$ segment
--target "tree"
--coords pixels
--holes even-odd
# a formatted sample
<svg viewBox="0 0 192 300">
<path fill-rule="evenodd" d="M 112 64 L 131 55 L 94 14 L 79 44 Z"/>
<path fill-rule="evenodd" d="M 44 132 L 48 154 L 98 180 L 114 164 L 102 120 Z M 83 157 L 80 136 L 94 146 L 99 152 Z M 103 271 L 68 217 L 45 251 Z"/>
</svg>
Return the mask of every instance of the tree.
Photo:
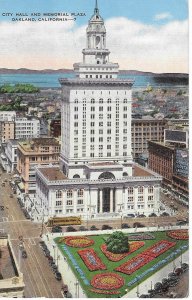
<svg viewBox="0 0 192 300">
<path fill-rule="evenodd" d="M 128 236 L 127 236 L 122 232 L 114 232 L 114 233 L 110 235 L 110 237 L 106 240 L 107 250 L 111 252 L 116 254 L 128 252 L 129 251 L 129 247 Z"/>
</svg>

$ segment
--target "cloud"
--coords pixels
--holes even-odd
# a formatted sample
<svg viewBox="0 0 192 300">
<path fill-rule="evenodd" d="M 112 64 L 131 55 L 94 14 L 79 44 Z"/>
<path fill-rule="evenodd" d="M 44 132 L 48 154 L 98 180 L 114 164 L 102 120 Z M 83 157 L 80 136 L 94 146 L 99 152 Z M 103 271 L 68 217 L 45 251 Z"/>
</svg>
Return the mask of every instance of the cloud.
<svg viewBox="0 0 192 300">
<path fill-rule="evenodd" d="M 156 21 L 161 20 L 167 20 L 172 18 L 173 16 L 168 12 L 163 12 L 165 13 L 157 14 L 155 15 L 154 20 L 158 20 Z"/>
<path fill-rule="evenodd" d="M 110 61 L 119 62 L 121 69 L 133 69 L 158 72 L 188 72 L 188 21 L 173 21 L 161 26 L 148 25 L 122 17 L 120 18 L 113 18 L 106 20 L 107 38 L 107 47 L 111 52 L 110 57 Z M 82 49 L 86 47 L 86 26 L 82 26 L 78 28 L 74 22 L 20 22 L 16 23 L 0 22 L 0 38 L 1 42 L 0 53 L 1 60 L 0 67 L 11 68 L 20 68 L 25 67 L 33 69 L 58 68 L 71 68 L 74 62 L 82 61 Z"/>
</svg>

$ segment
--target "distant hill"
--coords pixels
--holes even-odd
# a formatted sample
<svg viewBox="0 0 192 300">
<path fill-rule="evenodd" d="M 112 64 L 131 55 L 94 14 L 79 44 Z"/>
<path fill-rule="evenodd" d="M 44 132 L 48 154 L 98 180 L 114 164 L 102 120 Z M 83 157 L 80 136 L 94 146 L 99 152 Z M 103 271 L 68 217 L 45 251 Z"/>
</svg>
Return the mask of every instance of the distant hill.
<svg viewBox="0 0 192 300">
<path fill-rule="evenodd" d="M 71 69 L 59 69 L 55 70 L 51 69 L 37 70 L 33 70 L 25 68 L 15 69 L 0 68 L 0 74 L 45 74 L 64 73 L 70 73 L 74 71 Z M 182 78 L 188 78 L 188 74 L 182 73 L 159 73 L 147 72 L 135 70 L 120 70 L 120 74 L 127 75 L 136 75 L 153 76 L 158 78 L 162 77 L 169 78 L 173 77 Z"/>
</svg>

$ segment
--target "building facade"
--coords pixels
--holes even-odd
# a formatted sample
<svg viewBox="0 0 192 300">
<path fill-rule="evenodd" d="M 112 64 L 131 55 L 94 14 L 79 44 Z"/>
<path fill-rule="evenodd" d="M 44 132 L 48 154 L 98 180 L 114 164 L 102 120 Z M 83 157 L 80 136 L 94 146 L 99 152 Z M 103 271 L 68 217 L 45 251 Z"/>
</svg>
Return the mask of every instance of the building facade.
<svg viewBox="0 0 192 300">
<path fill-rule="evenodd" d="M 148 151 L 148 141 L 152 141 L 163 142 L 164 140 L 164 131 L 166 127 L 167 121 L 164 119 L 159 120 L 157 119 L 132 119 L 132 154 L 134 159 L 138 158 L 140 154 L 149 152 Z"/>
<path fill-rule="evenodd" d="M 9 139 L 14 139 L 15 133 L 15 125 L 14 121 L 0 121 L 0 144 L 5 143 L 7 143 Z"/>
<path fill-rule="evenodd" d="M 23 139 L 34 138 L 38 138 L 40 135 L 40 123 L 39 119 L 18 118 L 17 118 L 15 121 L 15 139 Z"/>
<path fill-rule="evenodd" d="M 38 139 L 27 140 L 19 142 L 17 152 L 18 159 L 17 162 L 17 170 L 19 174 L 22 179 L 22 182 L 24 186 L 24 193 L 35 194 L 36 190 L 36 186 L 35 167 L 38 165 L 45 165 L 54 164 L 59 165 L 59 160 L 60 146 L 58 141 L 53 138 L 36 138 Z"/>
<path fill-rule="evenodd" d="M 118 64 L 110 62 L 109 56 L 110 52 L 106 47 L 106 31 L 104 23 L 96 3 L 93 15 L 89 21 L 86 33 L 87 46 L 83 51 L 83 62 L 73 65 L 76 73 L 76 79 L 60 79 L 62 90 L 61 125 L 61 145 L 60 168 L 38 168 L 36 176 L 37 180 L 37 201 L 43 212 L 45 218 L 64 215 L 71 216 L 78 215 L 84 218 L 101 218 L 105 216 L 111 216 L 130 213 L 149 213 L 158 211 L 159 203 L 159 193 L 161 177 L 156 174 L 134 164 L 132 159 L 131 138 L 131 109 L 133 80 L 118 78 Z"/>
<path fill-rule="evenodd" d="M 16 111 L 0 111 L 0 122 L 3 121 L 14 121 L 16 117 Z"/>
</svg>

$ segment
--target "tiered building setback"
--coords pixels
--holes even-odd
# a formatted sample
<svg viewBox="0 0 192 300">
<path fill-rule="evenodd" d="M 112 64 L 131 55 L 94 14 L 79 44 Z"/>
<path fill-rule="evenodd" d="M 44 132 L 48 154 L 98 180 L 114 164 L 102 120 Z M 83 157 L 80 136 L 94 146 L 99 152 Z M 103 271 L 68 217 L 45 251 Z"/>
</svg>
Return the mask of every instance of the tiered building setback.
<svg viewBox="0 0 192 300">
<path fill-rule="evenodd" d="M 61 117 L 61 145 L 60 168 L 38 168 L 37 173 L 37 199 L 39 206 L 43 211 L 45 217 L 60 216 L 72 216 L 79 215 L 83 218 L 101 218 L 105 216 L 118 216 L 119 214 L 136 213 L 134 214 L 157 212 L 159 207 L 159 191 L 162 177 L 133 163 L 131 144 L 131 108 L 133 80 L 121 79 L 118 74 L 118 64 L 110 62 L 109 56 L 110 52 L 106 47 L 106 32 L 104 21 L 100 15 L 96 0 L 94 13 L 89 21 L 86 33 L 87 45 L 83 52 L 83 62 L 74 64 L 74 70 L 77 78 L 60 79 L 63 94 Z"/>
</svg>

